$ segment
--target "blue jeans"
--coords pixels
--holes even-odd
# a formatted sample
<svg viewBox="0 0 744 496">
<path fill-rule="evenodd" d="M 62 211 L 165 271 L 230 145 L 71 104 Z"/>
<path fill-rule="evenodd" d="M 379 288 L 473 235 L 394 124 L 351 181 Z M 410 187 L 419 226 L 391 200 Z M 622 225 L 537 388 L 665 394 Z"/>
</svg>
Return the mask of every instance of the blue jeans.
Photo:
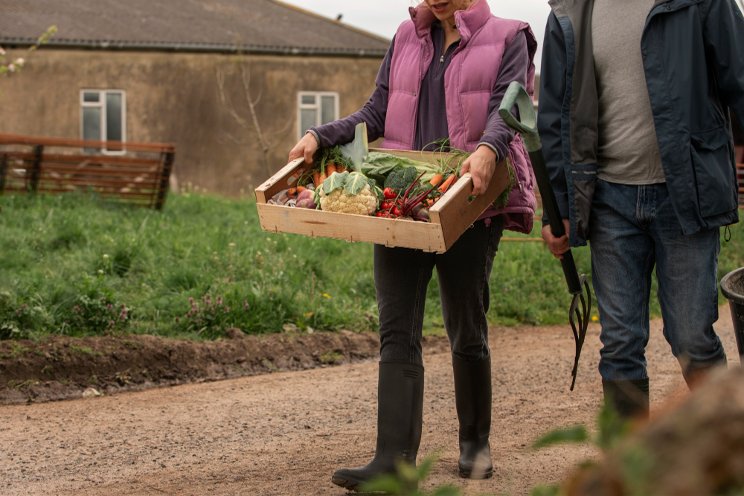
<svg viewBox="0 0 744 496">
<path fill-rule="evenodd" d="M 718 317 L 717 261 L 720 248 L 718 228 L 706 230 L 690 235 L 683 235 L 665 184 L 635 186 L 616 184 L 598 180 L 593 200 L 590 225 L 590 239 L 593 285 L 597 297 L 601 327 L 600 375 L 606 381 L 647 379 L 645 349 L 649 339 L 649 303 L 652 270 L 656 267 L 659 300 L 664 326 L 664 334 L 687 379 L 697 370 L 726 363 L 725 352 L 712 326 Z"/>
<path fill-rule="evenodd" d="M 494 258 L 502 232 L 503 221 L 498 217 L 488 220 L 478 221 L 464 233 L 446 253 L 438 254 L 403 248 L 390 248 L 380 245 L 374 246 L 374 273 L 380 324 L 380 358 L 382 362 L 399 362 L 423 365 L 421 340 L 427 288 L 433 272 L 433 267 L 437 269 L 444 320 L 453 354 L 467 362 L 489 357 L 487 313 L 490 297 L 488 284 Z"/>
</svg>

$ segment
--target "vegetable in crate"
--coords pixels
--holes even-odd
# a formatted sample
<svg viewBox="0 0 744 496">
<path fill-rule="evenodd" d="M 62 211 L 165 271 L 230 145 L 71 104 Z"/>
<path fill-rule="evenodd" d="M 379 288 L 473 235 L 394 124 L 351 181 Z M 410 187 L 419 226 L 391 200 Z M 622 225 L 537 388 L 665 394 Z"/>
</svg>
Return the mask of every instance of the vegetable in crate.
<svg viewBox="0 0 744 496">
<path fill-rule="evenodd" d="M 352 168 L 352 163 L 350 159 L 344 156 L 340 148 L 337 144 L 336 146 L 323 148 L 319 150 L 317 159 L 311 173 L 314 185 L 320 185 L 325 179 L 329 177 L 335 172 L 343 172 Z"/>
<path fill-rule="evenodd" d="M 310 189 L 304 189 L 297 195 L 295 207 L 315 209 L 317 208 L 315 201 L 315 192 Z"/>
<path fill-rule="evenodd" d="M 376 180 L 380 184 L 384 183 L 387 177 L 395 170 L 402 168 L 414 167 L 422 175 L 420 180 L 423 182 L 429 182 L 432 178 L 438 174 L 442 174 L 446 176 L 453 173 L 457 174 L 463 161 L 470 155 L 468 153 L 459 151 L 455 152 L 451 152 L 443 156 L 434 163 L 420 160 L 416 160 L 384 152 L 373 152 L 368 153 L 363 162 L 359 170 L 367 176 Z"/>
<path fill-rule="evenodd" d="M 377 208 L 378 196 L 376 191 L 377 187 L 369 179 L 359 172 L 350 172 L 346 171 L 341 173 L 336 172 L 326 179 L 316 191 L 316 203 L 320 205 L 320 209 L 324 211 L 365 215 L 372 215 Z"/>
<path fill-rule="evenodd" d="M 290 199 L 289 194 L 288 195 L 289 189 L 284 189 L 275 194 L 271 199 L 269 199 L 267 203 L 271 205 L 286 205 Z"/>
<path fill-rule="evenodd" d="M 416 181 L 419 176 L 418 170 L 414 167 L 395 167 L 387 176 L 384 183 L 384 188 L 390 188 L 396 192 L 400 192 L 404 191 Z"/>
</svg>

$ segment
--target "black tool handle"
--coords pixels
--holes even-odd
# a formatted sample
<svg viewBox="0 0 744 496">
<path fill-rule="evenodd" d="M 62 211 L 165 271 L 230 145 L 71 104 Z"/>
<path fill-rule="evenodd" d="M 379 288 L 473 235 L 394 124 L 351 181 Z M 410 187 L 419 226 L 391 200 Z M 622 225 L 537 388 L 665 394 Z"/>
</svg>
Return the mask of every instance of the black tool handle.
<svg viewBox="0 0 744 496">
<path fill-rule="evenodd" d="M 558 207 L 556 198 L 551 186 L 541 149 L 534 152 L 529 152 L 530 158 L 541 196 L 543 209 L 548 219 L 552 235 L 556 237 L 560 237 L 566 234 L 562 218 Z M 577 269 L 570 249 L 562 255 L 561 262 L 562 267 L 570 294 L 578 294 L 582 292 L 582 287 Z"/>
<path fill-rule="evenodd" d="M 509 85 L 499 108 L 499 114 L 505 122 L 522 136 L 531 161 L 542 200 L 543 208 L 548 219 L 553 236 L 560 237 L 566 233 L 554 193 L 548 175 L 536 124 L 536 114 L 532 100 L 520 83 L 514 81 Z M 573 294 L 579 294 L 583 291 L 580 280 L 571 251 L 569 250 L 562 255 L 561 263 L 569 291 Z M 519 112 L 519 119 L 511 112 L 515 105 Z"/>
</svg>

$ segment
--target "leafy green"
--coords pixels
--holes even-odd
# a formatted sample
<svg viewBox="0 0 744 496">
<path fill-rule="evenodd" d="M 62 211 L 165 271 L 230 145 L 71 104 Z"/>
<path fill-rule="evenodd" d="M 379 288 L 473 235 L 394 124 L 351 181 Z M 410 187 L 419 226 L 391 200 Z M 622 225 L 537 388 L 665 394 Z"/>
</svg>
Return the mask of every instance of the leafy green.
<svg viewBox="0 0 744 496">
<path fill-rule="evenodd" d="M 326 195 L 330 194 L 334 190 L 344 187 L 348 178 L 350 174 L 348 171 L 345 171 L 341 173 L 335 173 L 328 177 L 324 180 L 321 187 Z"/>
<path fill-rule="evenodd" d="M 418 488 L 429 476 L 436 458 L 430 455 L 423 459 L 418 466 L 403 462 L 396 464 L 396 473 L 380 475 L 362 485 L 361 490 L 364 494 L 380 493 L 392 496 L 462 496 L 462 491 L 458 488 L 451 485 L 440 486 L 430 491 L 425 491 Z"/>
<path fill-rule="evenodd" d="M 369 179 L 359 172 L 351 172 L 346 171 L 339 173 L 335 173 L 325 179 L 321 186 L 322 191 L 327 195 L 334 191 L 334 190 L 343 188 L 345 192 L 351 196 L 354 196 L 358 194 L 368 185 L 373 188 L 374 183 L 371 183 Z"/>
<path fill-rule="evenodd" d="M 364 189 L 365 186 L 369 185 L 369 181 L 362 173 L 358 172 L 351 172 L 346 179 L 344 187 L 344 191 L 348 194 L 352 196 L 358 195 L 360 191 Z"/>
<path fill-rule="evenodd" d="M 560 486 L 556 484 L 551 485 L 540 485 L 533 488 L 530 493 L 530 496 L 560 496 Z"/>
<path fill-rule="evenodd" d="M 364 160 L 368 153 L 368 145 L 367 128 L 365 122 L 361 122 L 355 126 L 355 136 L 353 141 L 339 147 L 342 154 L 350 160 L 354 171 L 360 171 Z"/>
<path fill-rule="evenodd" d="M 397 167 L 413 167 L 422 172 L 438 172 L 441 167 L 437 164 L 413 159 L 384 152 L 376 152 L 372 151 L 367 156 L 363 168 L 379 170 L 388 172 Z"/>
<path fill-rule="evenodd" d="M 383 152 L 370 152 L 367 156 L 361 168 L 361 172 L 367 176 L 374 179 L 380 184 L 384 184 L 387 177 L 393 170 L 400 168 L 413 168 L 417 171 L 417 175 L 423 173 L 422 181 L 429 180 L 435 173 L 439 172 L 442 167 L 438 164 L 420 161 Z"/>
</svg>

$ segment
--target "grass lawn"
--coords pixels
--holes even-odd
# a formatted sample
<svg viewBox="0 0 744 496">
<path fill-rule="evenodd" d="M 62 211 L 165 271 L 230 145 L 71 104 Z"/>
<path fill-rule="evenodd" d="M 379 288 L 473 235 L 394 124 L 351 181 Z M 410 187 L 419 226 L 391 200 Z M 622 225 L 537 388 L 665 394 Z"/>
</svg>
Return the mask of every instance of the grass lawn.
<svg viewBox="0 0 744 496">
<path fill-rule="evenodd" d="M 170 195 L 162 212 L 107 203 L 85 195 L 37 196 L 0 196 L 0 338 L 33 337 L 49 334 L 84 335 L 123 333 L 145 333 L 167 336 L 213 338 L 221 336 L 228 327 L 238 327 L 248 333 L 277 332 L 288 326 L 303 329 L 369 331 L 377 328 L 371 245 L 295 235 L 265 233 L 260 230 L 254 201 L 188 194 Z M 509 240 L 501 243 L 491 278 L 490 323 L 500 325 L 566 323 L 569 298 L 559 263 L 549 255 L 542 243 Z M 744 228 L 739 225 L 730 227 L 730 240 L 721 243 L 720 276 L 744 264 Z M 425 321 L 426 332 L 442 332 L 442 319 L 436 282 L 429 285 Z M 580 273 L 590 273 L 588 248 L 573 250 Z M 507 237 L 522 240 L 527 237 L 506 232 Z"/>
</svg>

